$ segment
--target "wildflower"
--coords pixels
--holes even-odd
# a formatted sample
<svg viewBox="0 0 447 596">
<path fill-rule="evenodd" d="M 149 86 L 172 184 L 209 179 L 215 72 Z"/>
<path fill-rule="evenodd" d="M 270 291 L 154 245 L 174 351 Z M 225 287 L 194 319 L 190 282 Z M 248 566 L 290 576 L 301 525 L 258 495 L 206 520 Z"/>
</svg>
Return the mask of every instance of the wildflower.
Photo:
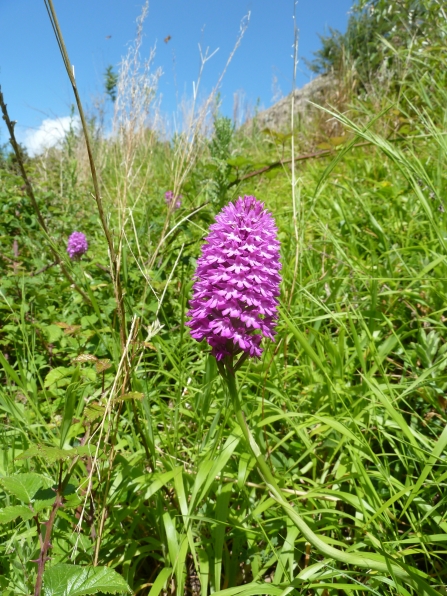
<svg viewBox="0 0 447 596">
<path fill-rule="evenodd" d="M 182 204 L 181 200 L 183 197 L 181 194 L 177 196 L 174 195 L 173 191 L 170 190 L 165 193 L 165 199 L 168 206 L 169 207 L 173 206 L 175 210 L 180 208 Z"/>
<path fill-rule="evenodd" d="M 248 356 L 260 357 L 262 350 L 260 346 L 262 337 L 274 338 L 274 328 L 276 324 L 280 277 L 279 246 L 274 218 L 254 196 L 245 196 L 228 205 L 218 214 L 202 249 L 202 254 L 198 259 L 192 298 L 188 315 L 191 319 L 187 324 L 191 329 L 191 336 L 198 341 L 205 339 L 212 348 L 212 352 L 218 361 L 241 352 Z"/>
<path fill-rule="evenodd" d="M 74 231 L 70 236 L 68 240 L 67 252 L 72 260 L 79 260 L 82 255 L 87 251 L 88 247 L 86 236 L 81 232 Z"/>
</svg>

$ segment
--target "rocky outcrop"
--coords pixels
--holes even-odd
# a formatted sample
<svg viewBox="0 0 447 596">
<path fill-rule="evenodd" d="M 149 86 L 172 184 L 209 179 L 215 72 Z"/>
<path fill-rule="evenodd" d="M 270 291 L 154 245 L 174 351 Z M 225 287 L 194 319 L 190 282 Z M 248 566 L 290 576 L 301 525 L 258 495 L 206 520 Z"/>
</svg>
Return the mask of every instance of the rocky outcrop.
<svg viewBox="0 0 447 596">
<path fill-rule="evenodd" d="M 316 109 L 310 102 L 320 105 L 326 105 L 329 99 L 333 94 L 338 85 L 335 77 L 329 74 L 319 76 L 299 89 L 294 90 L 294 115 L 296 124 L 307 121 Z M 267 129 L 279 132 L 285 132 L 290 131 L 291 121 L 291 93 L 271 107 L 257 114 L 255 118 L 245 123 L 243 127 L 251 127 L 256 121 L 256 125 L 260 130 Z"/>
</svg>

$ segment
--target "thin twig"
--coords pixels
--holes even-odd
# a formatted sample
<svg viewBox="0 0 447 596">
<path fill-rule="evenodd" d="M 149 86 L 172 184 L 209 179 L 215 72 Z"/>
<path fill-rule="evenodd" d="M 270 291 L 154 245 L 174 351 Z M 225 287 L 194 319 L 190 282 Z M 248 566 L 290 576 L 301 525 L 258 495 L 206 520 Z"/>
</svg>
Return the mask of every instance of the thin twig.
<svg viewBox="0 0 447 596">
<path fill-rule="evenodd" d="M 325 156 L 332 155 L 338 151 L 345 148 L 344 146 L 341 146 L 305 154 L 299 155 L 294 158 L 281 159 L 259 169 L 245 174 L 229 183 L 228 187 L 233 186 L 249 178 L 260 175 L 278 167 L 281 167 L 292 162 L 303 161 L 310 159 L 325 157 Z M 399 142 L 411 140 L 414 138 L 420 138 L 419 134 L 414 136 L 394 138 L 386 139 L 390 142 Z M 353 145 L 352 148 L 356 148 L 373 145 L 373 141 L 364 141 Z"/>
<path fill-rule="evenodd" d="M 33 273 L 31 273 L 31 276 L 36 276 L 44 272 L 54 266 L 57 265 L 57 261 L 55 261 L 46 265 L 40 269 Z"/>
<path fill-rule="evenodd" d="M 295 166 L 296 160 L 291 160 L 291 178 L 293 221 L 295 240 L 295 257 L 293 277 L 289 295 L 289 309 L 292 302 L 298 270 L 299 258 L 300 240 L 298 228 L 298 224 L 302 224 L 301 217 L 301 195 L 299 204 L 297 209 L 296 184 L 296 177 Z M 298 49 L 299 31 L 296 22 L 296 12 L 297 0 L 295 0 L 293 17 L 294 27 L 294 36 L 293 73 L 293 84 L 291 96 L 291 154 L 295 155 L 295 139 L 294 132 L 295 124 L 294 119 L 295 99 L 296 76 L 298 61 Z M 300 221 L 297 220 L 299 216 Z"/>
</svg>

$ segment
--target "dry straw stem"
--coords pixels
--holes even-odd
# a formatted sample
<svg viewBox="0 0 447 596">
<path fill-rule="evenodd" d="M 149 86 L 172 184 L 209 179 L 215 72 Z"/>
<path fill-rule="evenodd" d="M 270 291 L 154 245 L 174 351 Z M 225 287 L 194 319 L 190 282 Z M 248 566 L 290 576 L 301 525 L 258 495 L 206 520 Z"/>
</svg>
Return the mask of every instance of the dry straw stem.
<svg viewBox="0 0 447 596">
<path fill-rule="evenodd" d="M 149 259 L 149 254 L 144 258 L 134 222 L 134 211 L 144 192 L 152 165 L 151 154 L 156 135 L 158 114 L 157 107 L 153 108 L 159 79 L 162 73 L 160 68 L 152 74 L 151 70 L 156 48 L 151 48 L 148 59 L 141 60 L 141 51 L 143 40 L 143 26 L 148 14 L 149 4 L 147 0 L 137 20 L 137 28 L 135 40 L 129 47 L 126 55 L 121 61 L 117 87 L 117 96 L 114 107 L 113 128 L 112 138 L 107 145 L 116 174 L 116 183 L 114 187 L 106 190 L 111 206 L 117 206 L 119 233 L 118 257 L 121 261 L 122 243 L 127 243 L 127 248 L 134 258 L 147 285 L 151 286 L 149 278 L 145 272 L 144 262 Z M 134 253 L 128 237 L 132 233 L 137 246 L 138 258 Z M 130 231 L 126 228 L 130 222 Z"/>
<path fill-rule="evenodd" d="M 88 443 L 92 444 L 93 439 L 96 437 L 94 448 L 95 452 L 92 458 L 91 468 L 88 476 L 86 480 L 87 486 L 84 496 L 84 501 L 81 513 L 77 524 L 75 530 L 79 534 L 82 530 L 82 524 L 85 512 L 93 487 L 93 478 L 96 472 L 100 482 L 101 476 L 99 468 L 99 453 L 101 445 L 107 445 L 112 431 L 116 430 L 116 425 L 121 407 L 119 406 L 117 415 L 115 418 L 115 425 L 112 419 L 113 401 L 118 393 L 122 393 L 127 381 L 126 374 L 131 368 L 131 363 L 129 357 L 130 349 L 138 331 L 138 318 L 134 315 L 131 325 L 130 331 L 123 351 L 120 360 L 113 383 L 108 394 L 104 414 L 100 423 L 93 434 L 90 437 Z M 95 552 L 94 565 L 98 564 L 99 551 L 105 519 L 106 510 L 104 505 L 101 515 L 99 530 L 97 534 L 97 541 L 95 547 Z M 115 456 L 114 440 L 108 456 L 108 471 L 107 486 L 104 493 L 107 497 L 108 491 L 108 486 Z M 77 547 L 77 539 L 73 551 L 75 554 Z M 107 420 L 109 423 L 107 429 L 105 428 Z"/>
<path fill-rule="evenodd" d="M 301 218 L 301 193 L 299 193 L 299 204 L 297 204 L 295 162 L 292 158 L 291 167 L 291 183 L 292 197 L 293 219 L 293 223 L 295 239 L 295 260 L 293 278 L 289 294 L 289 309 L 291 304 L 293 297 L 298 269 L 299 253 L 300 246 L 299 227 L 303 230 L 304 228 Z M 294 124 L 294 103 L 295 97 L 296 75 L 298 60 L 298 50 L 299 32 L 296 21 L 296 12 L 297 0 L 294 1 L 294 10 L 293 21 L 294 25 L 293 64 L 293 86 L 291 96 L 291 149 L 292 157 L 295 153 Z"/>
<path fill-rule="evenodd" d="M 203 135 L 205 125 L 226 72 L 241 42 L 248 27 L 251 13 L 249 11 L 241 21 L 238 37 L 222 71 L 213 89 L 199 109 L 197 108 L 200 86 L 206 63 L 217 53 L 218 48 L 209 55 L 209 47 L 204 52 L 199 44 L 199 50 L 201 62 L 197 82 L 193 84 L 193 98 L 191 108 L 185 111 L 183 119 L 183 131 L 178 135 L 172 165 L 173 191 L 174 195 L 178 195 L 187 176 L 191 170 L 200 154 L 201 146 L 200 140 Z M 165 221 L 159 242 L 149 262 L 149 268 L 153 267 L 165 238 L 169 226 L 170 216 L 173 210 L 173 204 L 168 210 L 168 215 Z"/>
<path fill-rule="evenodd" d="M 126 343 L 126 324 L 119 268 L 120 264 L 108 225 L 103 207 L 95 164 L 88 132 L 88 128 L 79 94 L 77 88 L 74 72 L 74 68 L 71 64 L 53 4 L 52 0 L 44 0 L 56 38 L 74 94 L 80 117 L 88 155 L 94 189 L 94 196 L 102 226 L 105 234 L 109 250 L 113 274 L 112 276 L 116 300 L 120 331 L 121 347 L 123 349 Z"/>
<path fill-rule="evenodd" d="M 135 41 L 130 46 L 126 55 L 121 61 L 117 87 L 117 96 L 114 107 L 112 146 L 116 172 L 119 172 L 117 186 L 113 193 L 114 200 L 118 201 L 120 224 L 120 230 L 124 227 L 125 212 L 130 192 L 137 191 L 137 197 L 134 201 L 134 206 L 138 201 L 144 189 L 151 163 L 151 159 L 139 159 L 140 164 L 136 169 L 135 160 L 138 151 L 142 150 L 148 155 L 151 151 L 152 145 L 155 135 L 157 116 L 156 111 L 152 122 L 150 122 L 152 109 L 156 96 L 159 79 L 162 73 L 160 68 L 151 74 L 151 68 L 155 54 L 155 48 L 151 48 L 149 58 L 142 62 L 140 55 L 143 39 L 143 26 L 148 14 L 149 4 L 147 0 L 137 21 L 137 29 Z M 140 175 L 145 163 L 147 167 L 142 179 Z"/>
<path fill-rule="evenodd" d="M 50 248 L 65 277 L 73 287 L 83 298 L 89 304 L 91 304 L 90 298 L 79 286 L 72 277 L 68 271 L 64 263 L 49 234 L 47 226 L 38 206 L 31 183 L 27 175 L 24 165 L 21 151 L 16 139 L 14 130 L 15 122 L 10 120 L 9 116 L 2 92 L 0 87 L 0 105 L 3 115 L 2 117 L 6 124 L 10 137 L 10 142 L 16 156 L 19 166 L 22 178 L 24 181 L 27 194 L 30 199 L 40 225 L 49 243 Z M 54 263 L 44 268 L 40 272 L 53 265 Z"/>
</svg>

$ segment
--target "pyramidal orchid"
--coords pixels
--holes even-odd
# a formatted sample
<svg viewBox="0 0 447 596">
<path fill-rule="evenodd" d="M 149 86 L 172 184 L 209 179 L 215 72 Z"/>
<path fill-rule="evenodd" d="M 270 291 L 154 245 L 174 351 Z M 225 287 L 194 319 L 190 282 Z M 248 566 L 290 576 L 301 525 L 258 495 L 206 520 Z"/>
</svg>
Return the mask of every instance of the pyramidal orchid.
<svg viewBox="0 0 447 596">
<path fill-rule="evenodd" d="M 69 236 L 68 241 L 67 248 L 67 252 L 71 260 L 79 260 L 84 253 L 88 250 L 88 242 L 84 233 L 75 231 Z"/>
<path fill-rule="evenodd" d="M 273 217 L 254 196 L 245 196 L 227 205 L 217 216 L 198 259 L 192 298 L 188 315 L 191 319 L 187 324 L 191 330 L 191 336 L 198 341 L 205 339 L 212 348 L 212 353 L 218 361 L 240 354 L 258 358 L 262 353 L 261 342 L 263 337 L 274 339 L 280 278 L 279 243 L 277 239 L 277 229 Z"/>
<path fill-rule="evenodd" d="M 176 209 L 180 209 L 182 205 L 182 201 L 183 195 L 180 195 L 182 194 L 176 196 L 173 191 L 170 190 L 165 192 L 165 199 L 167 206 Z"/>
<path fill-rule="evenodd" d="M 297 503 L 292 506 L 277 480 L 272 462 L 268 462 L 248 424 L 249 417 L 244 414 L 237 384 L 237 370 L 241 362 L 248 356 L 259 357 L 262 352 L 260 345 L 263 336 L 272 338 L 277 317 L 276 313 L 280 279 L 279 244 L 276 235 L 276 227 L 272 216 L 255 197 L 246 196 L 226 206 L 217 216 L 198 260 L 189 315 L 191 319 L 188 323 L 193 337 L 199 341 L 205 339 L 213 348 L 212 352 L 216 358 L 219 371 L 226 385 L 235 417 L 243 436 L 246 448 L 253 458 L 268 491 L 306 540 L 322 555 L 344 563 L 351 563 L 363 568 L 386 572 L 390 570 L 390 561 L 373 559 L 368 552 L 358 551 L 354 554 L 332 546 L 314 532 L 300 513 Z M 400 577 L 406 577 L 406 571 L 393 563 L 391 571 Z M 237 353 L 243 353 L 236 365 L 232 364 Z"/>
</svg>

